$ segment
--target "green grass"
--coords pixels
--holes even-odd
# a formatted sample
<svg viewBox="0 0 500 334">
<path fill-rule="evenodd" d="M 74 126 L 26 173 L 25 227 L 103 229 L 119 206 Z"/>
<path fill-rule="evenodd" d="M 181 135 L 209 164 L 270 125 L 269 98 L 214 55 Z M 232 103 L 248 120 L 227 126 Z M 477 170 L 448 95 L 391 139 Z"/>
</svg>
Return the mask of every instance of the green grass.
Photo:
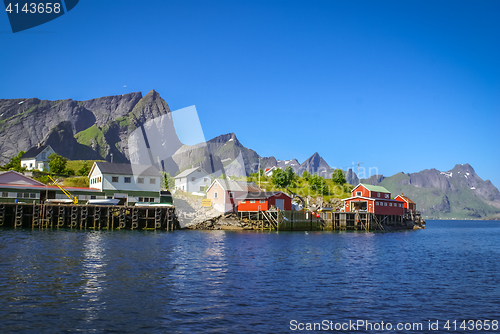
<svg viewBox="0 0 500 334">
<path fill-rule="evenodd" d="M 68 187 L 82 187 L 84 188 L 89 187 L 89 178 L 87 177 L 72 177 L 64 179 L 63 184 L 63 186 Z"/>
<path fill-rule="evenodd" d="M 100 128 L 94 125 L 85 130 L 80 132 L 75 135 L 75 139 L 76 139 L 78 143 L 91 147 L 92 147 L 92 143 L 98 147 L 100 156 L 105 158 L 106 154 L 106 147 L 108 146 L 103 132 Z"/>
<path fill-rule="evenodd" d="M 328 186 L 330 190 L 331 194 L 329 195 L 323 195 L 312 189 L 307 180 L 301 177 L 299 177 L 297 182 L 296 182 L 295 186 L 289 187 L 290 190 L 296 194 L 304 198 L 305 197 L 310 196 L 314 198 L 323 197 L 324 201 L 328 201 L 334 198 L 341 199 L 347 198 L 351 196 L 352 185 L 347 184 L 340 186 L 334 184 L 332 180 L 328 179 L 325 179 L 325 182 Z M 280 191 L 287 192 L 287 190 L 278 188 L 272 184 L 271 177 L 261 176 L 261 188 L 267 191 Z M 244 177 L 237 179 L 241 181 L 254 182 L 258 185 L 258 176 L 253 175 L 246 178 Z"/>
</svg>

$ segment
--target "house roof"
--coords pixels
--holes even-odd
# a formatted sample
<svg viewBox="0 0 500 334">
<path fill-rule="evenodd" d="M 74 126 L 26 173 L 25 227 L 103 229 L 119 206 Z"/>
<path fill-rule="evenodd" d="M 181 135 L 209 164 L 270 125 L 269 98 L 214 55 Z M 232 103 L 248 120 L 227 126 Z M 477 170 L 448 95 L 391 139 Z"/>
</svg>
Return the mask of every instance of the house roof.
<svg viewBox="0 0 500 334">
<path fill-rule="evenodd" d="M 281 193 L 289 197 L 291 197 L 284 193 L 279 191 L 274 191 L 276 192 L 250 192 L 237 198 L 238 199 L 266 199 L 275 195 Z"/>
<path fill-rule="evenodd" d="M 30 148 L 27 152 L 22 155 L 20 159 L 22 160 L 24 159 L 28 159 L 37 157 L 40 153 L 48 147 L 50 147 L 50 145 L 44 145 L 39 147 L 35 146 Z"/>
<path fill-rule="evenodd" d="M 262 191 L 254 182 L 236 181 L 225 180 L 221 179 L 214 180 L 214 183 L 218 182 L 224 190 L 229 191 L 235 191 L 256 192 L 262 192 Z M 209 188 L 212 187 L 213 183 L 212 184 Z"/>
<path fill-rule="evenodd" d="M 123 164 L 106 162 L 96 161 L 93 166 L 89 174 L 90 177 L 95 167 L 99 168 L 102 174 L 107 174 L 130 175 L 153 176 L 160 176 L 160 172 L 156 167 L 149 165 Z"/>
<path fill-rule="evenodd" d="M 8 171 L 4 172 L 0 172 L 0 186 L 44 186 L 46 185 L 41 182 L 37 181 L 18 172 L 14 171 Z"/>
<path fill-rule="evenodd" d="M 175 179 L 189 176 L 192 173 L 196 171 L 203 171 L 205 174 L 210 175 L 207 172 L 200 167 L 195 167 L 186 170 L 174 177 Z"/>
<path fill-rule="evenodd" d="M 353 189 L 353 190 L 357 188 L 357 187 L 361 185 L 362 186 L 369 190 L 369 191 L 380 192 L 390 193 L 391 192 L 384 187 L 382 186 L 377 186 L 366 184 L 361 183 Z"/>
<path fill-rule="evenodd" d="M 396 196 L 396 198 L 399 197 L 401 198 L 408 203 L 414 204 L 416 203 L 412 201 L 412 200 L 405 196 L 401 194 L 401 195 Z"/>
</svg>

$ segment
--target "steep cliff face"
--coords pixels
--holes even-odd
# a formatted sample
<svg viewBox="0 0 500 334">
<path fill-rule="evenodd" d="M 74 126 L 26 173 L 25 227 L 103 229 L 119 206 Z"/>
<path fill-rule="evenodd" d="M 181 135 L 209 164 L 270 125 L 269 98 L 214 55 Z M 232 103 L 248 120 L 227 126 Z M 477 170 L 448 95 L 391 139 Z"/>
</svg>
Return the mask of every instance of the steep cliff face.
<svg viewBox="0 0 500 334">
<path fill-rule="evenodd" d="M 112 153 L 115 161 L 129 161 L 127 141 L 129 134 L 148 120 L 170 113 L 169 105 L 153 90 L 143 97 L 140 92 L 99 98 L 86 101 L 75 101 L 70 99 L 54 101 L 40 100 L 35 98 L 25 99 L 0 100 L 0 163 L 5 163 L 8 159 L 22 150 L 25 151 L 39 143 L 52 145 L 56 152 L 71 159 L 108 159 Z"/>
</svg>

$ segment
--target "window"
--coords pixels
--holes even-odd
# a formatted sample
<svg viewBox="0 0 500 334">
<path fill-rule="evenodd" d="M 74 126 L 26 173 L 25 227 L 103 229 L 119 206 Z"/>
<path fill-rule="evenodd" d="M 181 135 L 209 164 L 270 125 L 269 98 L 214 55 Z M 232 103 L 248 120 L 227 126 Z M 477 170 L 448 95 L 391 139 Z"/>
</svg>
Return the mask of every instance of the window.
<svg viewBox="0 0 500 334">
<path fill-rule="evenodd" d="M 215 183 L 214 187 L 217 188 L 218 188 L 218 183 Z"/>
<path fill-rule="evenodd" d="M 150 184 L 156 184 L 156 179 L 154 178 L 150 178 Z"/>
<path fill-rule="evenodd" d="M 380 192 L 378 192 L 377 195 L 377 197 L 380 197 Z"/>
<path fill-rule="evenodd" d="M 266 202 L 263 198 L 262 200 L 261 198 L 260 203 L 265 203 Z"/>
<path fill-rule="evenodd" d="M 362 196 L 362 192 L 358 191 L 357 193 L 356 191 L 356 196 Z"/>
<path fill-rule="evenodd" d="M 245 204 L 246 202 L 246 200 L 243 200 L 239 203 Z"/>
<path fill-rule="evenodd" d="M 110 196 L 105 197 L 108 199 L 112 199 L 114 197 Z"/>
<path fill-rule="evenodd" d="M 195 181 L 195 177 L 191 177 L 191 181 Z"/>
<path fill-rule="evenodd" d="M 390 204 L 388 205 L 392 207 L 392 203 L 388 203 Z"/>
<path fill-rule="evenodd" d="M 90 199 L 96 199 L 96 195 L 92 195 L 91 194 Z"/>
<path fill-rule="evenodd" d="M 255 200 L 251 200 L 250 203 L 255 203 Z"/>
<path fill-rule="evenodd" d="M 34 193 L 30 193 L 29 196 L 31 198 L 36 198 L 36 194 Z"/>
<path fill-rule="evenodd" d="M 234 196 L 233 192 L 229 192 L 229 198 L 233 198 Z"/>
<path fill-rule="evenodd" d="M 2 192 L 2 197 L 8 197 L 8 192 Z"/>
<path fill-rule="evenodd" d="M 17 198 L 22 198 L 23 197 L 23 193 L 17 193 Z"/>
<path fill-rule="evenodd" d="M 33 167 L 33 163 L 30 163 L 30 166 L 28 167 L 32 168 Z"/>
<path fill-rule="evenodd" d="M 144 178 L 138 178 L 137 181 L 138 184 L 143 184 L 144 182 Z"/>
<path fill-rule="evenodd" d="M 127 183 L 131 183 L 131 177 L 124 177 L 124 182 Z"/>
<path fill-rule="evenodd" d="M 385 198 L 389 198 L 390 197 L 389 194 L 385 194 Z"/>
<path fill-rule="evenodd" d="M 200 192 L 203 192 L 205 187 L 206 186 L 200 186 Z"/>
<path fill-rule="evenodd" d="M 112 182 L 116 183 L 119 182 L 119 178 L 117 176 L 113 176 L 112 178 Z"/>
<path fill-rule="evenodd" d="M 42 160 L 46 159 L 46 154 L 47 153 L 43 152 L 41 158 Z"/>
<path fill-rule="evenodd" d="M 218 194 L 216 191 L 214 194 L 214 198 L 218 198 Z"/>
<path fill-rule="evenodd" d="M 208 178 L 204 178 L 204 182 L 207 182 L 208 180 Z"/>
<path fill-rule="evenodd" d="M 386 203 L 385 201 L 384 206 L 387 206 L 387 202 Z"/>
<path fill-rule="evenodd" d="M 143 200 L 144 202 L 143 197 L 139 197 L 138 200 L 139 202 L 143 202 Z"/>
</svg>

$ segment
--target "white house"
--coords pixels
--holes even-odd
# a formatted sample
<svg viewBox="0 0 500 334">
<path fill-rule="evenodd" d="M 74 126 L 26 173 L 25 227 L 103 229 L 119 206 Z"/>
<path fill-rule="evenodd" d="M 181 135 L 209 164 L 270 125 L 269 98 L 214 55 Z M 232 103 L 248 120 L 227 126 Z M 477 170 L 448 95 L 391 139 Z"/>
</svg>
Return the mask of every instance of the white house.
<svg viewBox="0 0 500 334">
<path fill-rule="evenodd" d="M 266 168 L 264 172 L 264 173 L 267 177 L 271 177 L 275 169 L 276 171 L 277 167 L 278 166 L 272 166 L 274 167 Z"/>
<path fill-rule="evenodd" d="M 29 149 L 26 153 L 21 156 L 21 167 L 26 167 L 27 170 L 31 170 L 36 169 L 43 172 L 44 169 L 49 170 L 49 166 L 47 160 L 48 156 L 55 152 L 50 145 L 45 145 L 43 146 L 39 144 L 38 145 Z"/>
<path fill-rule="evenodd" d="M 104 162 L 94 162 L 94 163 L 89 173 L 90 187 L 104 192 L 107 198 L 124 198 L 127 203 L 142 202 L 159 202 L 159 196 L 161 185 L 161 175 L 157 168 L 153 166 L 141 165 L 123 164 Z"/>
<path fill-rule="evenodd" d="M 211 183 L 211 177 L 209 173 L 208 173 L 200 167 L 194 167 L 186 170 L 176 176 L 175 177 L 175 189 L 178 190 L 188 192 L 205 192 L 205 187 L 208 187 Z"/>
</svg>

